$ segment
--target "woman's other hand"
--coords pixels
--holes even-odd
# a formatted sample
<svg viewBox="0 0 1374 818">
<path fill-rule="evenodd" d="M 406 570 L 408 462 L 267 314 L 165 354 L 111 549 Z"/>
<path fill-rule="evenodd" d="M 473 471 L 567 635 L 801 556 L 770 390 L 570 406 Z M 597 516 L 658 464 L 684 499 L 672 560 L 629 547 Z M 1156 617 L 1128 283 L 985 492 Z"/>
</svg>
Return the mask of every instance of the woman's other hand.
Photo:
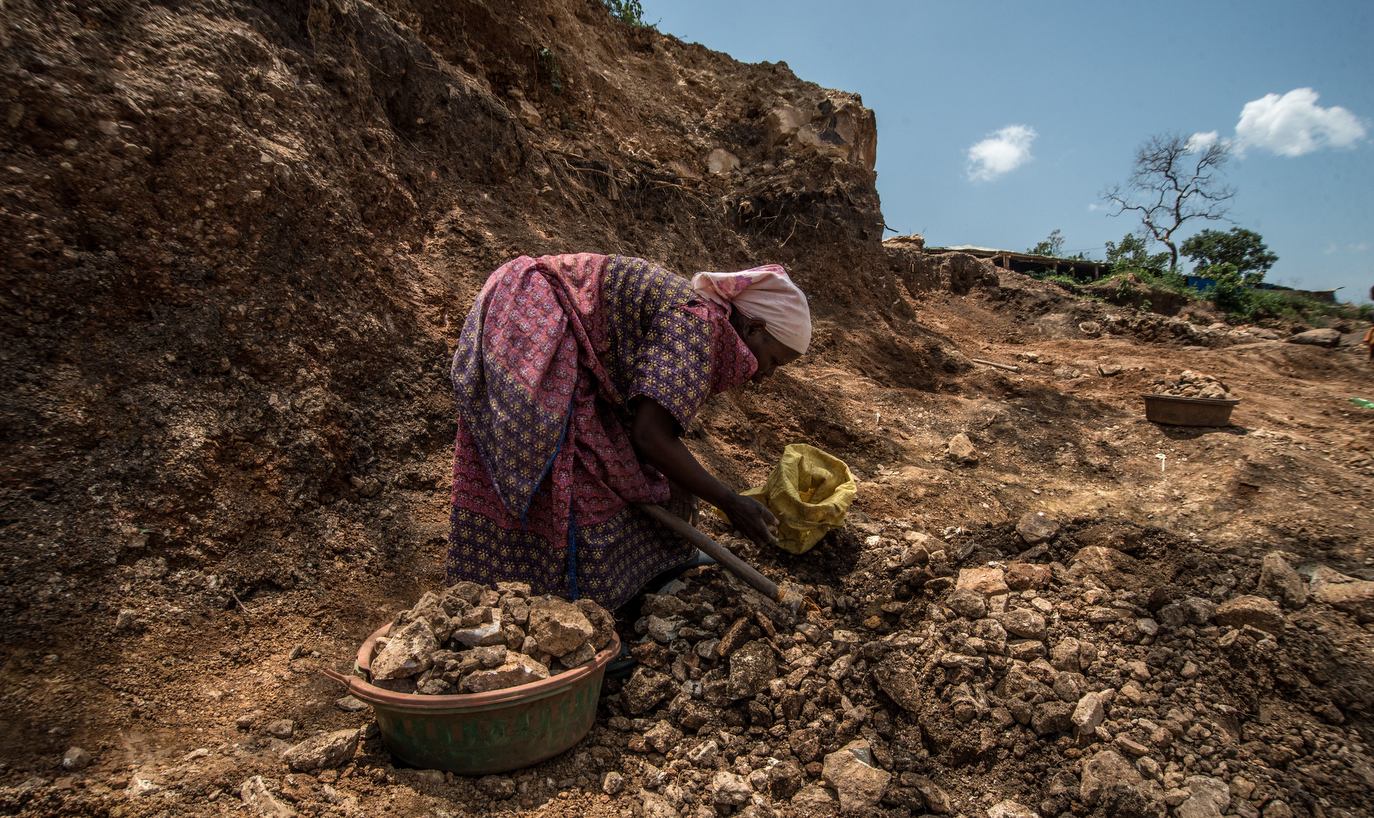
<svg viewBox="0 0 1374 818">
<path fill-rule="evenodd" d="M 777 533 L 778 520 L 768 508 L 754 499 L 738 494 L 734 494 L 723 510 L 731 522 L 739 532 L 758 545 L 777 545 Z"/>
<path fill-rule="evenodd" d="M 758 545 L 777 545 L 777 519 L 765 506 L 754 500 L 738 494 L 705 470 L 678 437 L 681 431 L 672 415 L 663 407 L 649 398 L 641 398 L 635 405 L 631 436 L 636 451 L 673 483 L 721 509 L 740 532 Z"/>
</svg>

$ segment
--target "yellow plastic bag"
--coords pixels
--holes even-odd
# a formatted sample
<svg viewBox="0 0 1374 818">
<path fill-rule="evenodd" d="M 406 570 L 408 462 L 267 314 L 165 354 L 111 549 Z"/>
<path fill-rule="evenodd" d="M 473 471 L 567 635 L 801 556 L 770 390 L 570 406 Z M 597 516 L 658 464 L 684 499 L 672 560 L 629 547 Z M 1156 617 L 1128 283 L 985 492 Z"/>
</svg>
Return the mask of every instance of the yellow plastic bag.
<svg viewBox="0 0 1374 818">
<path fill-rule="evenodd" d="M 857 491 L 857 485 L 847 465 L 841 460 L 821 450 L 806 444 L 791 444 L 785 447 L 781 460 L 771 473 L 763 486 L 745 491 L 743 495 L 759 500 L 779 519 L 779 545 L 788 552 L 798 554 L 807 552 L 829 531 L 841 526 Z"/>
</svg>

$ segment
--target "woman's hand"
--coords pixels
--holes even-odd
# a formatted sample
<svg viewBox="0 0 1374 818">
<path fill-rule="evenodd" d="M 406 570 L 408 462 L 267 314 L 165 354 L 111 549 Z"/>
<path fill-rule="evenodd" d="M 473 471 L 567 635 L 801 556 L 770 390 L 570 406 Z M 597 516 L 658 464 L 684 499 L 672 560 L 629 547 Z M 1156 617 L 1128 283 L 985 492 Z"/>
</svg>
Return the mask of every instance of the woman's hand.
<svg viewBox="0 0 1374 818">
<path fill-rule="evenodd" d="M 705 470 L 678 437 L 680 431 L 672 415 L 652 399 L 642 398 L 636 404 L 631 429 L 631 440 L 638 454 L 678 486 L 721 509 L 740 532 L 758 545 L 776 545 L 777 520 L 767 508 L 755 500 L 739 495 Z"/>
<path fill-rule="evenodd" d="M 738 494 L 733 494 L 723 509 L 730 521 L 739 532 L 758 545 L 777 545 L 777 532 L 778 520 L 768 508 L 754 499 Z"/>
</svg>

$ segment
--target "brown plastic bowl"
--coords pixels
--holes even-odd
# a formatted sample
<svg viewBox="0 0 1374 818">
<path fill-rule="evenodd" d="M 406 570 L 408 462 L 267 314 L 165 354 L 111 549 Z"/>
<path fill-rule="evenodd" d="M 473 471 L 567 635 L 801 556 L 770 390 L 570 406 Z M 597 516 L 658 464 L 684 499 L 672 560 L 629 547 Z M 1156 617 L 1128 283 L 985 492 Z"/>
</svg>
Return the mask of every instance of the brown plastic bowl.
<svg viewBox="0 0 1374 818">
<path fill-rule="evenodd" d="M 1230 417 L 1233 409 L 1240 401 L 1236 399 L 1216 399 L 1194 398 L 1160 394 L 1142 394 L 1146 408 L 1147 421 L 1168 425 L 1198 427 L 1224 427 L 1230 425 Z"/>
</svg>

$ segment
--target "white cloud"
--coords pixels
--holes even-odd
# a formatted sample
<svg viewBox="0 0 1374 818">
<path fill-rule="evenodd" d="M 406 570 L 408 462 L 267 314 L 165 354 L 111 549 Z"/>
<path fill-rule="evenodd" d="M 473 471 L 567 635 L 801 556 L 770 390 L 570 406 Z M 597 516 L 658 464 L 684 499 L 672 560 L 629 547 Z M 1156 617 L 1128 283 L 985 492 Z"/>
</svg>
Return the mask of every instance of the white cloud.
<svg viewBox="0 0 1374 818">
<path fill-rule="evenodd" d="M 1026 125 L 1016 124 L 1004 127 L 970 147 L 967 152 L 968 158 L 968 178 L 974 181 L 990 181 L 1010 172 L 1031 160 L 1031 145 L 1037 136 L 1036 130 Z"/>
<path fill-rule="evenodd" d="M 1089 202 L 1086 209 L 1090 212 L 1096 212 L 1102 210 L 1106 210 L 1108 206 L 1095 202 Z"/>
<path fill-rule="evenodd" d="M 1187 142 L 1186 149 L 1189 153 L 1200 152 L 1205 150 L 1218 141 L 1219 135 L 1217 131 L 1209 131 L 1207 132 L 1200 132 L 1192 134 Z"/>
<path fill-rule="evenodd" d="M 1286 157 L 1300 156 L 1325 147 L 1346 148 L 1352 147 L 1365 138 L 1367 133 L 1366 125 L 1351 112 L 1339 106 L 1324 108 L 1316 104 L 1319 96 L 1312 88 L 1299 88 L 1280 95 L 1271 93 L 1245 104 L 1236 127 L 1236 146 L 1239 153 L 1250 147 L 1261 148 Z"/>
<path fill-rule="evenodd" d="M 1353 242 L 1342 245 L 1335 243 L 1329 243 L 1323 251 L 1324 255 L 1347 254 L 1359 254 L 1368 253 L 1371 249 L 1371 244 L 1366 241 L 1360 241 L 1358 242 Z"/>
</svg>

